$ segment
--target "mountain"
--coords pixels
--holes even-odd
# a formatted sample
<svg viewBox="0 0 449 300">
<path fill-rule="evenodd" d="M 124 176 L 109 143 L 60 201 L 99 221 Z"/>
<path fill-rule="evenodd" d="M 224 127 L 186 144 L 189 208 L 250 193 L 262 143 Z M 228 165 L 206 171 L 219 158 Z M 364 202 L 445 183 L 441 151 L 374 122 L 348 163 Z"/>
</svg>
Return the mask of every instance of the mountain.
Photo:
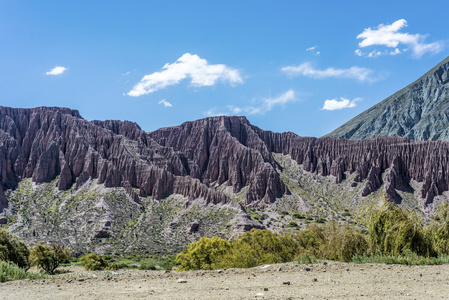
<svg viewBox="0 0 449 300">
<path fill-rule="evenodd" d="M 71 246 L 79 253 L 87 251 L 106 253 L 138 251 L 153 253 L 172 253 L 203 236 L 217 235 L 228 238 L 252 228 L 268 228 L 274 230 L 305 227 L 308 223 L 329 220 L 340 222 L 357 222 L 367 209 L 385 201 L 391 201 L 428 217 L 438 204 L 448 202 L 449 180 L 449 143 L 442 141 L 417 141 L 395 136 L 353 141 L 344 139 L 300 137 L 291 132 L 277 133 L 263 130 L 253 125 L 244 117 L 211 117 L 145 133 L 137 124 L 126 121 L 88 121 L 82 118 L 78 111 L 66 108 L 44 107 L 28 109 L 0 107 L 0 225 L 32 244 L 40 240 L 55 241 Z"/>
<path fill-rule="evenodd" d="M 439 64 L 416 81 L 399 91 L 357 116 L 327 135 L 333 137 L 351 139 L 360 139 L 373 138 L 381 136 L 392 136 L 397 135 L 417 140 L 442 140 L 449 141 L 449 56 Z"/>
</svg>

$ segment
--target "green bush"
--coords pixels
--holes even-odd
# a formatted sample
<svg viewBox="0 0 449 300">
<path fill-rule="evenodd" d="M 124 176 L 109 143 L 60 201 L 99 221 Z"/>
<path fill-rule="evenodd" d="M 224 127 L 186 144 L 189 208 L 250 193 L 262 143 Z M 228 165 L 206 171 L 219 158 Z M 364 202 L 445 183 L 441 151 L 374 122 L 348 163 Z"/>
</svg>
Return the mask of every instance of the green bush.
<svg viewBox="0 0 449 300">
<path fill-rule="evenodd" d="M 319 262 L 318 258 L 317 260 L 313 255 L 306 254 L 308 253 L 304 253 L 298 258 L 297 262 L 301 264 L 314 264 Z"/>
<path fill-rule="evenodd" d="M 27 274 L 25 270 L 21 268 L 14 263 L 10 261 L 8 262 L 0 262 L 0 282 L 2 282 L 14 280 L 21 280 L 27 278 Z"/>
<path fill-rule="evenodd" d="M 354 255 L 361 255 L 366 253 L 368 249 L 368 243 L 363 235 L 356 231 L 355 229 L 348 226 L 337 226 L 334 224 L 330 224 L 324 228 L 325 232 L 324 234 L 325 238 L 325 242 L 322 248 L 322 256 L 327 259 L 331 260 L 335 260 L 347 262 L 351 262 Z"/>
<path fill-rule="evenodd" d="M 15 263 L 19 267 L 28 270 L 30 266 L 29 260 L 29 256 L 30 252 L 24 243 L 16 236 L 11 234 L 5 230 L 0 228 L 0 261 L 11 262 Z"/>
<path fill-rule="evenodd" d="M 436 209 L 434 217 L 430 225 L 426 231 L 426 236 L 431 239 L 434 250 L 440 255 L 443 254 L 449 254 L 449 204 L 443 204 Z"/>
<path fill-rule="evenodd" d="M 286 226 L 288 228 L 297 228 L 299 227 L 297 223 L 293 221 L 289 222 Z"/>
<path fill-rule="evenodd" d="M 99 255 L 95 253 L 90 253 L 85 255 L 80 258 L 80 261 L 83 267 L 87 270 L 92 270 L 90 271 L 97 270 L 103 270 L 108 269 L 109 265 L 108 261 L 102 256 Z"/>
<path fill-rule="evenodd" d="M 398 207 L 388 203 L 378 210 L 371 214 L 368 224 L 368 228 L 372 253 L 382 253 L 386 255 L 400 256 L 404 254 L 406 250 L 411 250 L 419 255 L 430 256 L 435 254 L 431 245 L 431 241 L 424 233 L 423 227 L 420 219 L 414 215 L 408 214 Z"/>
<path fill-rule="evenodd" d="M 300 219 L 304 219 L 306 218 L 304 213 L 295 213 L 291 216 L 294 218 Z"/>
<path fill-rule="evenodd" d="M 154 263 L 144 262 L 140 264 L 138 268 L 140 270 L 156 270 L 157 268 L 155 264 Z"/>
<path fill-rule="evenodd" d="M 55 243 L 51 243 L 50 245 L 40 242 L 32 248 L 30 255 L 31 264 L 36 266 L 44 271 L 49 274 L 54 274 L 57 267 L 62 263 L 66 261 L 70 258 L 72 254 L 72 250 L 70 248 L 66 248 L 61 245 Z"/>
<path fill-rule="evenodd" d="M 218 237 L 213 237 L 210 239 L 203 236 L 199 241 L 188 245 L 184 251 L 177 255 L 176 260 L 180 264 L 179 271 L 192 270 L 197 270 L 202 269 L 207 270 L 216 269 L 220 263 L 220 259 L 231 250 L 231 243 Z"/>
</svg>

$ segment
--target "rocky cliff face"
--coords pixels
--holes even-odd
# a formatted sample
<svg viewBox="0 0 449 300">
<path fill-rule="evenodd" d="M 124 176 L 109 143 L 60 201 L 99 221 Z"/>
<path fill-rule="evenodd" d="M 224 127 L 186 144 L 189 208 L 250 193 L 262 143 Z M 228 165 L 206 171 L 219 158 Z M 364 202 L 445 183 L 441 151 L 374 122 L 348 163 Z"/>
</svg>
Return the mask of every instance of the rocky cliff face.
<svg viewBox="0 0 449 300">
<path fill-rule="evenodd" d="M 157 144 L 153 141 L 134 123 L 115 121 L 97 121 L 89 122 L 81 118 L 78 112 L 74 110 L 55 108 L 17 109 L 1 107 L 0 112 L 0 161 L 0 183 L 4 189 L 15 188 L 21 179 L 30 178 L 36 183 L 49 182 L 59 176 L 58 185 L 59 190 L 65 190 L 74 185 L 78 187 L 88 180 L 94 178 L 107 187 L 123 187 L 131 198 L 138 202 L 140 197 L 152 196 L 158 200 L 174 193 L 193 198 L 204 198 L 213 203 L 232 204 L 229 198 L 209 188 L 196 179 L 199 173 L 194 164 L 182 154 Z M 140 194 L 136 194 L 134 189 L 138 189 Z"/>
<path fill-rule="evenodd" d="M 288 190 L 280 179 L 278 172 L 276 171 L 277 165 L 266 145 L 255 132 L 245 117 L 214 117 L 186 123 L 179 126 L 162 129 L 150 133 L 149 137 L 161 145 L 172 147 L 176 150 L 186 154 L 187 158 L 195 163 L 200 171 L 200 180 L 208 184 L 221 185 L 225 183 L 233 188 L 234 193 L 238 193 L 244 187 L 249 186 L 245 202 L 246 206 L 253 206 L 262 200 L 266 203 L 274 202 L 276 198 L 288 192 Z"/>
<path fill-rule="evenodd" d="M 358 139 L 373 138 L 381 136 L 392 136 L 397 135 L 417 140 L 442 140 L 449 141 L 449 57 L 419 79 L 405 88 L 401 90 L 349 121 L 328 135 L 332 137 L 351 139 Z"/>
<path fill-rule="evenodd" d="M 163 128 L 147 134 L 136 123 L 117 121 L 86 121 L 76 111 L 64 108 L 17 109 L 0 107 L 0 211 L 0 217 L 12 231 L 32 241 L 42 239 L 61 240 L 80 251 L 93 246 L 110 250 L 113 245 L 125 240 L 133 247 L 157 249 L 163 252 L 180 247 L 201 237 L 221 234 L 231 237 L 236 231 L 268 227 L 278 229 L 294 221 L 283 217 L 286 211 L 292 213 L 309 213 L 311 218 L 322 219 L 341 216 L 341 206 L 355 213 L 358 205 L 367 199 L 374 201 L 373 195 L 386 195 L 387 199 L 399 203 L 406 197 L 410 207 L 418 207 L 425 212 L 427 206 L 433 205 L 435 197 L 440 202 L 448 202 L 443 193 L 449 190 L 449 143 L 442 141 L 418 141 L 400 137 L 383 137 L 358 141 L 329 138 L 304 138 L 291 133 L 273 133 L 251 125 L 245 117 L 215 117 L 185 123 L 179 126 Z"/>
</svg>

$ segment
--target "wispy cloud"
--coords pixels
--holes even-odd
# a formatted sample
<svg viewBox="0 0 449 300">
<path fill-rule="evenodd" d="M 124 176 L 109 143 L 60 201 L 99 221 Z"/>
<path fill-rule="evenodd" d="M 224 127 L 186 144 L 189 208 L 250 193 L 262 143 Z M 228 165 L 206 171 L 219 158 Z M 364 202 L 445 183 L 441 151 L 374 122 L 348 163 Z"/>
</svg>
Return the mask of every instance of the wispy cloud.
<svg viewBox="0 0 449 300">
<path fill-rule="evenodd" d="M 320 55 L 320 51 L 317 51 L 318 46 L 313 46 L 306 49 L 307 52 L 310 52 L 316 55 Z"/>
<path fill-rule="evenodd" d="M 209 64 L 206 60 L 201 58 L 197 55 L 193 55 L 189 53 L 185 53 L 174 63 L 168 63 L 163 66 L 162 71 L 146 75 L 134 86 L 132 90 L 127 93 L 127 95 L 136 97 L 155 92 L 156 91 L 172 85 L 178 84 L 183 80 L 189 77 L 191 80 L 191 85 L 199 87 L 204 86 L 211 86 L 215 84 L 219 81 L 228 82 L 231 84 L 238 84 L 243 82 L 240 72 L 223 64 Z"/>
<path fill-rule="evenodd" d="M 424 43 L 427 35 L 406 33 L 398 32 L 402 29 L 407 26 L 407 21 L 404 19 L 400 19 L 391 24 L 386 25 L 382 24 L 373 29 L 371 27 L 365 28 L 363 32 L 358 35 L 356 39 L 363 39 L 358 45 L 362 48 L 373 46 L 384 46 L 388 48 L 394 48 L 393 51 L 386 50 L 382 51 L 375 50 L 368 53 L 364 53 L 358 49 L 354 53 L 359 56 L 376 57 L 382 55 L 396 55 L 405 51 L 410 50 L 412 51 L 414 57 L 418 58 L 427 53 L 438 53 L 443 50 L 444 46 L 442 41 L 438 41 L 431 43 Z M 403 49 L 399 49 L 400 44 Z"/>
<path fill-rule="evenodd" d="M 44 74 L 49 75 L 60 75 L 64 73 L 67 69 L 66 67 L 61 66 L 57 66 L 55 67 L 49 71 L 48 71 Z"/>
<path fill-rule="evenodd" d="M 209 117 L 220 116 L 226 115 L 226 113 L 217 111 L 217 108 L 210 108 L 212 109 L 207 110 L 209 111 L 203 112 L 204 115 Z"/>
<path fill-rule="evenodd" d="M 163 99 L 157 103 L 165 106 L 163 107 L 170 107 L 174 106 L 169 102 L 165 100 L 167 99 Z"/>
<path fill-rule="evenodd" d="M 332 67 L 322 70 L 316 69 L 309 63 L 304 63 L 297 66 L 291 66 L 283 67 L 282 70 L 287 74 L 293 76 L 305 76 L 320 79 L 328 78 L 332 77 L 337 78 L 345 78 L 354 79 L 360 81 L 376 81 L 376 79 L 371 76 L 373 74 L 373 70 L 365 68 L 354 66 L 348 69 L 337 69 Z"/>
<path fill-rule="evenodd" d="M 356 98 L 352 101 L 348 99 L 341 97 L 340 100 L 334 99 L 329 100 L 325 100 L 322 110 L 330 110 L 330 111 L 343 109 L 346 108 L 351 108 L 356 106 L 356 102 L 363 100 L 360 98 Z"/>
<path fill-rule="evenodd" d="M 284 106 L 288 103 L 293 102 L 298 100 L 293 90 L 289 90 L 282 94 L 277 97 L 265 98 L 256 100 L 256 105 L 250 106 L 241 106 L 229 105 L 224 109 L 222 108 L 220 113 L 217 108 L 213 108 L 204 113 L 208 116 L 227 115 L 231 115 L 242 114 L 247 115 L 264 114 L 270 111 L 277 106 Z M 221 112 L 224 110 L 225 112 Z"/>
</svg>

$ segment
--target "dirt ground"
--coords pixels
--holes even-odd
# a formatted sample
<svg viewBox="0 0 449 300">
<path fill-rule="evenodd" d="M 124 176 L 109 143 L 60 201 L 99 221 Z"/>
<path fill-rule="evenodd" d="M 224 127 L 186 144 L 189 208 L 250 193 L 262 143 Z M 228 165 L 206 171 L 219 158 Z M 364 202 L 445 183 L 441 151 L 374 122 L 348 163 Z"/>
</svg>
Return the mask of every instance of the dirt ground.
<svg viewBox="0 0 449 300">
<path fill-rule="evenodd" d="M 79 267 L 69 267 L 69 272 L 54 279 L 38 280 L 30 280 L 0 283 L 0 298 L 25 300 L 38 299 L 204 299 L 449 299 L 449 265 L 435 266 L 414 266 L 328 262 L 308 266 L 292 263 L 265 266 L 248 269 L 231 269 L 220 271 L 200 271 L 178 272 L 129 270 L 88 272 Z"/>
</svg>

